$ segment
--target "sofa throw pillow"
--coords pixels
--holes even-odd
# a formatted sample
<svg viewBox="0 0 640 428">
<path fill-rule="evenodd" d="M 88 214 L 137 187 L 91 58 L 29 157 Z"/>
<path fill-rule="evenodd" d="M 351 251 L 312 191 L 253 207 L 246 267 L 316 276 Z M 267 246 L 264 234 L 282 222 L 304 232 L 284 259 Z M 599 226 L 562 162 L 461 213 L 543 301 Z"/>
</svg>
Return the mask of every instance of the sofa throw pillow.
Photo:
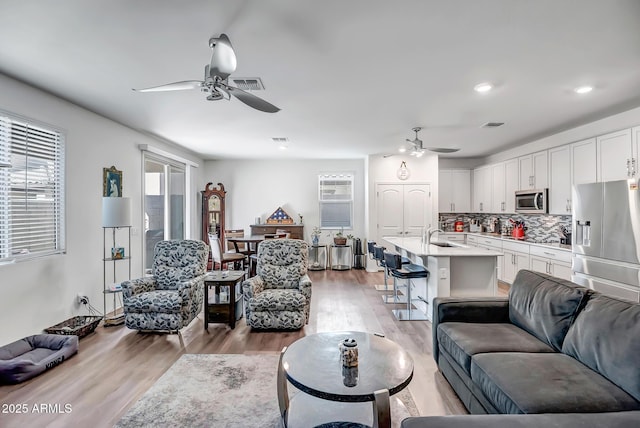
<svg viewBox="0 0 640 428">
<path fill-rule="evenodd" d="M 630 302 L 605 295 L 595 294 L 589 301 L 584 309 L 577 317 L 567 334 L 562 350 L 566 354 L 575 358 L 590 368 L 598 372 L 623 389 L 640 402 L 640 304 Z"/>
<path fill-rule="evenodd" d="M 591 291 L 574 283 L 544 274 L 527 270 L 521 270 L 517 275 L 509 291 L 509 318 L 513 324 L 523 329 L 554 348 L 560 352 L 565 337 L 578 312 L 583 308 Z"/>
</svg>

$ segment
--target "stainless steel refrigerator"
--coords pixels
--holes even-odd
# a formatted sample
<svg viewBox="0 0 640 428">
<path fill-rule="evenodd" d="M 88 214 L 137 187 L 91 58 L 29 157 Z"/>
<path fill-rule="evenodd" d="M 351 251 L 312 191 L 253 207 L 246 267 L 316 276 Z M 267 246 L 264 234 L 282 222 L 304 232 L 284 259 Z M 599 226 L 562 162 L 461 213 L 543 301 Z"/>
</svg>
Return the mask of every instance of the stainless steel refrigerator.
<svg viewBox="0 0 640 428">
<path fill-rule="evenodd" d="M 572 281 L 603 293 L 638 302 L 640 301 L 640 189 L 638 180 L 621 180 L 616 181 L 575 185 L 573 189 L 573 204 Z"/>
</svg>

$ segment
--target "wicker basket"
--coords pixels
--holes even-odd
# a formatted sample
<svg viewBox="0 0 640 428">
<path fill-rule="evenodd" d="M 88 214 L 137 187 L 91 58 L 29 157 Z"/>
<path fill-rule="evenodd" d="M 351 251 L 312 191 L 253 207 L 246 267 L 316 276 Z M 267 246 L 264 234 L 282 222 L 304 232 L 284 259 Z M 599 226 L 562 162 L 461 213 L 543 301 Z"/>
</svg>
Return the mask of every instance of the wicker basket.
<svg viewBox="0 0 640 428">
<path fill-rule="evenodd" d="M 91 333 L 95 330 L 102 318 L 101 316 L 76 316 L 53 326 L 45 329 L 46 332 L 51 334 L 70 335 L 77 335 L 80 339 Z"/>
</svg>

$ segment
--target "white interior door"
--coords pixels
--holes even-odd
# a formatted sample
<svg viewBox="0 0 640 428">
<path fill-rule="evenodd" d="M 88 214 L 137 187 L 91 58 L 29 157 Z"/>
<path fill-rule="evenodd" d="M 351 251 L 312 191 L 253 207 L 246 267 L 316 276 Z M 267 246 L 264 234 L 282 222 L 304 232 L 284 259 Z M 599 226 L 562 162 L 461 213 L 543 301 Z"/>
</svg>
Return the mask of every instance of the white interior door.
<svg viewBox="0 0 640 428">
<path fill-rule="evenodd" d="M 404 224 L 404 236 L 420 236 L 424 228 L 432 227 L 429 220 L 431 216 L 431 204 L 430 185 L 426 184 L 403 184 L 404 196 L 403 212 Z"/>
<path fill-rule="evenodd" d="M 431 226 L 431 216 L 432 204 L 429 184 L 378 184 L 376 194 L 377 199 L 378 233 L 377 238 L 379 242 L 383 236 L 419 236 L 424 228 Z"/>
<path fill-rule="evenodd" d="M 404 197 L 402 185 L 392 184 L 378 184 L 376 193 L 377 199 L 378 233 L 378 242 L 384 236 L 403 236 L 403 205 Z"/>
</svg>

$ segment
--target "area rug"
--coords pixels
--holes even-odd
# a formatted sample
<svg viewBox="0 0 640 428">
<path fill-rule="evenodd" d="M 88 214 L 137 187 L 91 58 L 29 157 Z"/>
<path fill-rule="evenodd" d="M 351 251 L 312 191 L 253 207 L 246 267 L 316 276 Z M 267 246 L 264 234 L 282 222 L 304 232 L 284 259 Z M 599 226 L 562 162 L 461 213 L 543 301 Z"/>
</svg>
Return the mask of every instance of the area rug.
<svg viewBox="0 0 640 428">
<path fill-rule="evenodd" d="M 247 355 L 227 354 L 185 354 L 169 368 L 165 374 L 135 403 L 115 426 L 120 428 L 141 427 L 189 427 L 260 428 L 281 427 L 276 388 L 276 375 L 279 356 L 268 354 Z M 396 395 L 405 406 L 392 404 L 391 412 L 394 420 L 394 426 L 398 426 L 401 420 L 409 416 L 417 416 L 417 410 L 409 391 L 405 389 Z M 289 387 L 290 394 L 302 393 Z"/>
</svg>

